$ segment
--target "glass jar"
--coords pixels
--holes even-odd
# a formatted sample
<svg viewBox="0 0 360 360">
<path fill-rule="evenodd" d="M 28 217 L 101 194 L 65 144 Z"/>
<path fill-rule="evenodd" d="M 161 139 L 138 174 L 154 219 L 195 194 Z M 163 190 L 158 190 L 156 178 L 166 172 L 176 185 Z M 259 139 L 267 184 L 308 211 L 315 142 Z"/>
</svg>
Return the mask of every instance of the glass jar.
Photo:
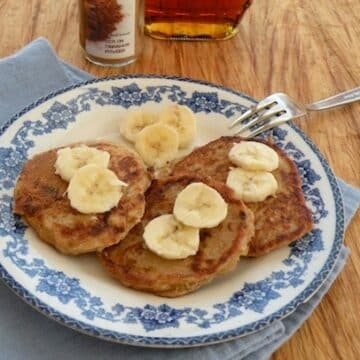
<svg viewBox="0 0 360 360">
<path fill-rule="evenodd" d="M 84 51 L 86 57 L 89 61 L 98 65 L 109 66 L 122 66 L 130 63 L 136 60 L 140 53 L 143 45 L 144 11 L 144 0 L 79 0 L 80 20 L 80 44 Z"/>
<path fill-rule="evenodd" d="M 145 32 L 152 37 L 161 39 L 200 40 L 222 40 L 232 38 L 237 32 L 239 22 L 245 11 L 251 5 L 251 0 L 149 0 L 145 0 Z"/>
</svg>

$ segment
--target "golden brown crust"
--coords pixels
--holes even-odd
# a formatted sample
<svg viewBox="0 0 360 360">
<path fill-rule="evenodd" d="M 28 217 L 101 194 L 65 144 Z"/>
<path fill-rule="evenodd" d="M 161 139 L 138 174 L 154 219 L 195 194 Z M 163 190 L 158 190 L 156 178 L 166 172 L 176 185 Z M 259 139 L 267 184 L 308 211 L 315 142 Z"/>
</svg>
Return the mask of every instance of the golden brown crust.
<svg viewBox="0 0 360 360">
<path fill-rule="evenodd" d="M 160 180 L 154 180 L 146 195 L 146 209 L 142 222 L 132 229 L 126 238 L 117 245 L 106 249 L 99 255 L 99 259 L 112 276 L 116 278 L 125 286 L 153 293 L 161 296 L 174 297 L 186 294 L 209 282 L 218 274 L 232 270 L 235 266 L 241 254 L 247 254 L 249 241 L 253 234 L 253 215 L 240 200 L 235 199 L 233 192 L 222 183 L 214 182 L 212 179 L 186 176 L 171 177 Z M 159 257 L 146 248 L 142 236 L 145 226 L 151 219 L 164 214 L 172 213 L 173 207 L 177 194 L 191 182 L 203 182 L 217 190 L 228 204 L 228 214 L 225 220 L 217 227 L 210 229 L 204 229 L 200 231 L 200 247 L 196 255 L 180 260 L 169 260 Z"/>
<path fill-rule="evenodd" d="M 271 147 L 278 153 L 280 161 L 279 168 L 273 172 L 278 182 L 279 188 L 275 196 L 268 197 L 265 201 L 258 203 L 247 203 L 247 206 L 254 212 L 255 218 L 255 235 L 250 244 L 248 256 L 261 256 L 279 247 L 287 245 L 300 238 L 312 229 L 312 218 L 310 210 L 307 208 L 301 187 L 301 181 L 295 164 L 285 153 L 275 145 L 269 141 L 257 140 L 252 140 L 261 142 Z M 246 141 L 240 137 L 222 137 L 197 149 L 174 165 L 172 175 L 189 174 L 195 173 L 201 176 L 208 176 L 215 180 L 225 183 L 227 178 L 229 168 L 234 166 L 228 158 L 228 154 L 234 143 Z"/>
<path fill-rule="evenodd" d="M 65 192 L 69 184 L 56 175 L 54 167 L 57 149 L 44 152 L 35 156 L 25 164 L 16 185 L 14 193 L 14 212 L 22 216 L 35 231 L 42 240 L 52 245 L 63 253 L 73 255 L 100 250 L 108 246 L 115 244 L 126 236 L 127 232 L 141 219 L 145 206 L 144 194 L 150 183 L 149 177 L 141 161 L 133 152 L 122 146 L 103 142 L 88 144 L 111 154 L 109 168 L 116 173 L 119 178 L 128 184 L 124 189 L 124 194 L 117 206 L 108 212 L 100 214 L 83 214 L 72 208 Z"/>
</svg>

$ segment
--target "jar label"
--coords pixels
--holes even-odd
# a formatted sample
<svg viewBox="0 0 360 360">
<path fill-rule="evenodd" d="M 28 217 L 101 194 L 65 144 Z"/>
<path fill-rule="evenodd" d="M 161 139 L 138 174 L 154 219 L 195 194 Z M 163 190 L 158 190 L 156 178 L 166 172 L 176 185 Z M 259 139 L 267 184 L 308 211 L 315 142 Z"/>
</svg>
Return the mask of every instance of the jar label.
<svg viewBox="0 0 360 360">
<path fill-rule="evenodd" d="M 103 1 L 93 0 L 89 2 L 94 4 L 92 11 L 88 13 L 88 22 L 91 36 L 85 41 L 86 52 L 90 55 L 105 59 L 118 59 L 131 57 L 135 55 L 135 51 L 136 1 L 134 0 L 129 1 L 113 0 L 109 0 L 102 6 Z"/>
</svg>

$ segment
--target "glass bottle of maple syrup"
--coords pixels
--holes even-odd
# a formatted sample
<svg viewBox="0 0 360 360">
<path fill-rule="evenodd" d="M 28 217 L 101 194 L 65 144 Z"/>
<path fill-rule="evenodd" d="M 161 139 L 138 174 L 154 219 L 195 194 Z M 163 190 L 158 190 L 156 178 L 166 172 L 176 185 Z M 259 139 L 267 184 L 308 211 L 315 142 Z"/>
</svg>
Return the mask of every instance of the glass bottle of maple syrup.
<svg viewBox="0 0 360 360">
<path fill-rule="evenodd" d="M 237 33 L 239 21 L 248 7 L 250 6 L 251 0 L 149 0 L 145 0 L 145 33 L 154 38 L 163 39 L 198 40 L 222 40 L 231 38 Z"/>
<path fill-rule="evenodd" d="M 144 0 L 79 0 L 80 22 L 80 43 L 84 51 L 86 57 L 89 61 L 98 65 L 111 66 L 122 66 L 130 63 L 136 60 L 142 49 L 144 22 Z"/>
</svg>

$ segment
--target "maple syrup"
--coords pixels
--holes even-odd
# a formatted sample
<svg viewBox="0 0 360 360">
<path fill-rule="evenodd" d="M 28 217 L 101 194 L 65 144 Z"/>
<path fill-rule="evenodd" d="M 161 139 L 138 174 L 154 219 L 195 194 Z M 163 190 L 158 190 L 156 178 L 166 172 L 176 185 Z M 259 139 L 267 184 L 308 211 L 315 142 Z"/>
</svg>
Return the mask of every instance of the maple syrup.
<svg viewBox="0 0 360 360">
<path fill-rule="evenodd" d="M 239 22 L 244 13 L 251 3 L 251 0 L 226 0 L 222 1 L 218 0 L 145 0 L 145 32 L 152 37 L 160 39 L 202 40 L 222 40 L 232 38 L 237 32 Z"/>
</svg>

